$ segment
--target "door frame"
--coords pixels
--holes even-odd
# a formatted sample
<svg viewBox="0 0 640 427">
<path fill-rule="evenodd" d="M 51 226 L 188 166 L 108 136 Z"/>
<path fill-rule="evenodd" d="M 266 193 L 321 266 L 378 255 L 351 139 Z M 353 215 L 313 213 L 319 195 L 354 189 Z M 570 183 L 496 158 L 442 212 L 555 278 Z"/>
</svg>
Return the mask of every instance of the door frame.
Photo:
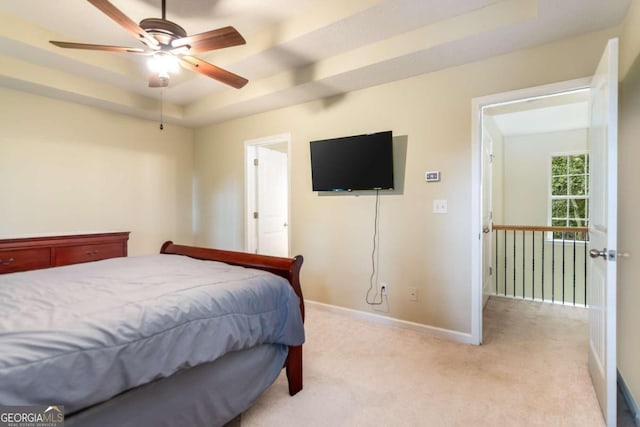
<svg viewBox="0 0 640 427">
<path fill-rule="evenodd" d="M 483 108 L 493 105 L 521 102 L 523 99 L 541 97 L 590 87 L 591 76 L 588 77 L 500 93 L 480 97 L 472 99 L 471 138 L 471 238 L 471 342 L 476 345 L 482 344 L 483 316 L 483 279 L 482 252 L 484 235 L 482 231 L 482 201 L 483 192 L 482 177 L 483 171 L 482 160 L 483 148 L 482 144 L 483 116 Z"/>
<path fill-rule="evenodd" d="M 265 147 L 286 143 L 287 147 L 287 218 L 288 225 L 287 230 L 287 244 L 288 252 L 290 252 L 291 234 L 291 154 L 291 133 L 284 133 L 275 135 L 254 139 L 244 141 L 245 165 L 245 218 L 244 222 L 245 240 L 245 252 L 252 252 L 251 248 L 257 247 L 257 224 L 253 217 L 253 212 L 256 212 L 256 199 L 257 195 L 256 190 L 257 175 L 253 160 L 256 155 L 256 149 L 258 146 Z"/>
</svg>

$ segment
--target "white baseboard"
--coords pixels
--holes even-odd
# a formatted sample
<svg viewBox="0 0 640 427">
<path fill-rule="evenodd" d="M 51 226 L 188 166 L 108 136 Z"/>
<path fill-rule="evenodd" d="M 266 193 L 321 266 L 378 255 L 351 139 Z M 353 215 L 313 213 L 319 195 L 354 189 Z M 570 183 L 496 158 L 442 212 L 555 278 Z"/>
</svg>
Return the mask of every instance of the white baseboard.
<svg viewBox="0 0 640 427">
<path fill-rule="evenodd" d="M 620 390 L 627 405 L 634 419 L 636 426 L 640 426 L 640 410 L 636 402 L 630 392 L 619 370 L 617 372 L 617 380 Z"/>
<path fill-rule="evenodd" d="M 468 344 L 473 343 L 471 334 L 417 323 L 380 315 L 318 302 L 309 300 L 305 300 L 305 305 L 313 306 L 326 311 L 342 314 L 350 317 L 368 321 L 375 323 L 381 324 L 413 330 L 428 335 L 446 339 L 452 341 Z"/>
</svg>

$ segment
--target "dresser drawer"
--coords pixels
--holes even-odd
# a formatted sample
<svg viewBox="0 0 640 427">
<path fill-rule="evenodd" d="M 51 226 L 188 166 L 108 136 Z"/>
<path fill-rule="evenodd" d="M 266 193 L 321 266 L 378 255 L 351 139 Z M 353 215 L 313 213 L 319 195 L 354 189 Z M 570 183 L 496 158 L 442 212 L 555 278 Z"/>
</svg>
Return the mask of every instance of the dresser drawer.
<svg viewBox="0 0 640 427">
<path fill-rule="evenodd" d="M 124 247 L 123 243 L 106 243 L 104 244 L 96 244 L 72 246 L 60 247 L 55 248 L 55 265 L 59 266 L 106 259 L 125 256 Z"/>
<path fill-rule="evenodd" d="M 18 249 L 0 250 L 0 274 L 46 268 L 51 266 L 51 253 L 49 248 L 34 248 L 30 249 Z"/>
</svg>

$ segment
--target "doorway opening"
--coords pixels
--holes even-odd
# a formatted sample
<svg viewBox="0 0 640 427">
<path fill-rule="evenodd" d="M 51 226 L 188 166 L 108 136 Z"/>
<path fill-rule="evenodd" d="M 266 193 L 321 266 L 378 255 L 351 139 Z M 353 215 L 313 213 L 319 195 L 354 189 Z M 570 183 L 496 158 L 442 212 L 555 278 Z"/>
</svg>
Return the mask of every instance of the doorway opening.
<svg viewBox="0 0 640 427">
<path fill-rule="evenodd" d="M 571 235 L 570 243 L 582 235 L 563 229 L 564 234 L 557 234 L 545 228 L 560 222 L 558 202 L 554 213 L 552 198 L 552 157 L 563 153 L 567 156 L 586 152 L 588 117 L 588 93 L 590 78 L 564 82 L 473 99 L 473 156 L 474 176 L 473 207 L 474 229 L 478 229 L 477 242 L 472 247 L 473 284 L 472 289 L 472 337 L 477 344 L 482 344 L 482 314 L 484 306 L 491 295 L 504 295 L 534 300 L 556 300 L 556 293 L 562 301 L 562 276 L 555 278 L 564 271 L 559 260 L 557 269 L 551 257 L 554 250 L 549 244 Z M 564 273 L 568 261 L 572 271 L 584 283 L 584 262 L 586 245 L 578 240 L 575 246 L 581 249 L 573 255 L 573 247 L 566 251 Z M 573 275 L 569 281 L 565 278 L 564 299 L 573 302 L 573 296 L 584 295 L 583 291 L 573 291 Z M 552 255 L 558 258 L 565 249 L 564 242 L 559 242 L 562 249 Z M 564 217 L 566 225 L 570 224 L 567 213 Z M 567 257 L 568 252 L 572 255 L 570 263 Z M 544 264 L 540 256 L 545 256 Z"/>
<path fill-rule="evenodd" d="M 481 185 L 482 245 L 481 250 L 482 340 L 487 346 L 506 335 L 513 337 L 509 354 L 523 348 L 530 354 L 550 360 L 562 360 L 573 364 L 560 368 L 566 372 L 585 356 L 581 350 L 588 344 L 587 297 L 589 175 L 588 160 L 589 88 L 581 86 L 502 102 L 488 103 L 481 108 Z M 549 339 L 561 341 L 567 345 L 561 351 L 551 351 L 544 341 Z"/>
<path fill-rule="evenodd" d="M 483 300 L 496 296 L 583 307 L 587 306 L 587 271 L 589 232 L 589 165 L 588 142 L 589 116 L 589 88 L 584 88 L 505 103 L 487 105 L 482 109 L 483 185 Z"/>
<path fill-rule="evenodd" d="M 245 141 L 245 180 L 246 184 L 245 237 L 245 251 L 252 253 L 285 257 L 289 257 L 289 223 L 290 205 L 289 201 L 290 183 L 290 166 L 289 155 L 291 134 L 281 134 L 263 138 Z"/>
</svg>

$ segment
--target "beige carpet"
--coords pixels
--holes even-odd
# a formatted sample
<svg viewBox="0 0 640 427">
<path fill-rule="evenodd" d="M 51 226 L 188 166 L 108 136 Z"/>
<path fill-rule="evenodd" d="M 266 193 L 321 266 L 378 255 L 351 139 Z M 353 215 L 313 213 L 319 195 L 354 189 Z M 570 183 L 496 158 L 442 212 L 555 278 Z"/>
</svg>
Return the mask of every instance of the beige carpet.
<svg viewBox="0 0 640 427">
<path fill-rule="evenodd" d="M 304 349 L 304 390 L 294 397 L 288 397 L 284 372 L 269 390 L 242 416 L 239 424 L 243 427 L 262 426 L 496 426 L 604 426 L 587 370 L 586 311 L 582 309 L 492 297 L 485 310 L 485 344 L 480 347 L 454 343 L 407 330 L 362 321 L 308 306 L 306 323 L 307 339 Z"/>
</svg>

